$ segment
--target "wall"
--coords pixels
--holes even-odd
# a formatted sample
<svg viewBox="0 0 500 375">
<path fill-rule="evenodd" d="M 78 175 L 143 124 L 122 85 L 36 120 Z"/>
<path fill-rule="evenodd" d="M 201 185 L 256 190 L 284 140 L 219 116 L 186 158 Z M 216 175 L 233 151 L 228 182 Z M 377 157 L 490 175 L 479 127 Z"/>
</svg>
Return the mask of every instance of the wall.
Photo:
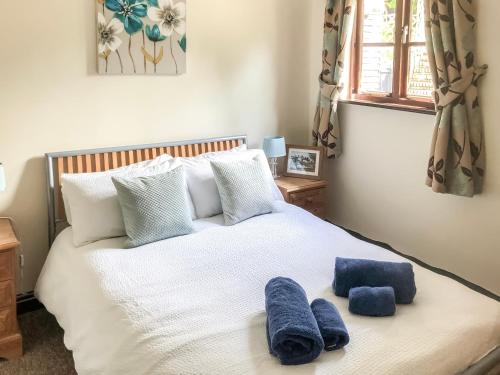
<svg viewBox="0 0 500 375">
<path fill-rule="evenodd" d="M 240 0 L 188 0 L 188 74 L 178 77 L 102 77 L 95 74 L 94 2 L 90 0 L 53 0 L 49 2 L 31 2 L 21 13 L 14 2 L 3 3 L 4 14 L 9 14 L 0 25 L 0 161 L 5 163 L 9 189 L 0 195 L 0 215 L 12 215 L 18 223 L 26 257 L 24 291 L 32 290 L 47 252 L 46 196 L 43 153 L 51 151 L 186 139 L 245 133 L 255 147 L 266 134 L 285 134 L 291 142 L 306 142 L 314 110 L 321 51 L 323 0 L 311 0 L 306 7 L 303 0 L 246 1 Z M 430 116 L 341 104 L 345 152 L 341 159 L 329 163 L 331 217 L 338 223 L 448 270 L 500 294 L 500 246 L 496 235 L 500 228 L 500 150 L 499 107 L 494 91 L 495 84 L 500 83 L 500 53 L 496 47 L 496 15 L 500 10 L 500 2 L 479 0 L 479 59 L 490 64 L 490 70 L 481 87 L 487 137 L 488 169 L 484 194 L 471 199 L 433 194 L 423 183 L 433 121 Z"/>
<path fill-rule="evenodd" d="M 394 248 L 423 260 L 432 265 L 443 268 L 494 292 L 500 295 L 500 167 L 500 129 L 499 124 L 500 108 L 496 91 L 500 81 L 500 52 L 498 48 L 498 15 L 500 11 L 500 1 L 478 0 L 479 9 L 478 20 L 479 61 L 489 64 L 490 69 L 481 86 L 481 100 L 485 124 L 487 155 L 487 173 L 483 194 L 472 199 L 436 194 L 425 186 L 426 168 L 434 121 L 433 116 L 344 104 L 339 108 L 344 140 L 344 153 L 340 159 L 328 163 L 328 176 L 330 180 L 330 216 L 334 222 L 357 231 L 371 238 L 391 244 Z M 311 87 L 316 87 L 315 76 L 320 71 L 322 0 L 314 0 L 311 16 L 313 28 L 311 39 Z M 315 94 L 310 97 L 309 118 L 313 117 Z"/>
<path fill-rule="evenodd" d="M 307 136 L 309 86 L 308 82 L 309 56 L 297 52 L 308 48 L 311 17 L 302 0 L 231 0 L 188 0 L 188 74 L 180 77 L 153 77 L 149 76 L 103 77 L 95 74 L 95 3 L 91 0 L 30 1 L 21 11 L 15 2 L 3 2 L 2 12 L 9 15 L 0 24 L 0 161 L 5 164 L 9 189 L 0 195 L 0 214 L 13 216 L 18 224 L 26 258 L 25 277 L 21 290 L 32 290 L 48 250 L 46 193 L 43 156 L 45 152 L 242 134 L 248 134 L 251 146 L 258 146 L 265 135 L 284 134 L 293 142 L 299 142 Z"/>
</svg>

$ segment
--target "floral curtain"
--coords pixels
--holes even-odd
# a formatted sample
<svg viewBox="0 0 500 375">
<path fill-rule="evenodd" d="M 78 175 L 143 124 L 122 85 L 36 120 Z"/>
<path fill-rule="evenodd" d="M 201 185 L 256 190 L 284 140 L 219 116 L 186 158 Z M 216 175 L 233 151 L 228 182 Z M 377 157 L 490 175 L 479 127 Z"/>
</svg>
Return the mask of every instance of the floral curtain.
<svg viewBox="0 0 500 375">
<path fill-rule="evenodd" d="M 434 98 L 437 114 L 428 167 L 427 185 L 436 192 L 467 196 L 471 196 L 481 192 L 485 167 L 485 146 L 481 114 L 478 96 L 478 80 L 486 73 L 487 65 L 478 66 L 476 60 L 475 41 L 476 17 L 475 0 L 425 0 L 426 37 L 429 61 L 435 87 Z"/>
<path fill-rule="evenodd" d="M 320 87 L 320 92 L 314 122 L 313 134 L 314 144 L 319 146 L 321 145 L 325 147 L 329 158 L 337 158 L 342 153 L 340 134 L 340 128 L 337 113 L 337 105 L 342 87 L 340 80 L 344 65 L 344 58 L 346 50 L 350 45 L 350 39 L 352 34 L 353 22 L 355 14 L 356 0 L 327 0 L 324 25 L 324 44 L 322 60 L 323 66 L 319 79 Z"/>
</svg>

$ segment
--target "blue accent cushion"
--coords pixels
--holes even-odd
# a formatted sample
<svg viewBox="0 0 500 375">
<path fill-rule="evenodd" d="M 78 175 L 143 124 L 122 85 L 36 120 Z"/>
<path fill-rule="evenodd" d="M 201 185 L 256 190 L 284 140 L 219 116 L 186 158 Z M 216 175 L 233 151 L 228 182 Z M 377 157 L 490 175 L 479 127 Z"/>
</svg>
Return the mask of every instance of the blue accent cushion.
<svg viewBox="0 0 500 375">
<path fill-rule="evenodd" d="M 126 232 L 128 237 L 125 244 L 127 248 L 137 247 L 145 244 L 169 238 L 188 234 L 194 231 L 188 200 L 183 167 L 181 166 L 168 172 L 152 176 L 131 178 L 113 177 L 112 180 L 118 193 L 118 198 L 122 211 Z"/>
<path fill-rule="evenodd" d="M 224 217 L 226 225 L 233 225 L 252 217 L 272 212 L 274 198 L 263 167 L 258 157 L 250 160 L 211 161 L 211 165 L 221 200 Z"/>
</svg>

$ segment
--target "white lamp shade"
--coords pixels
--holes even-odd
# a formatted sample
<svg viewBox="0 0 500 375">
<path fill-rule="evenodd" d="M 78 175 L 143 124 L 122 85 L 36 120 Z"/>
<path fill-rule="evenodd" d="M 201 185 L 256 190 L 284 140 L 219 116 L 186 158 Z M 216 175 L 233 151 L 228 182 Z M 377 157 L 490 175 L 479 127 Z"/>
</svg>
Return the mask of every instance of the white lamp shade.
<svg viewBox="0 0 500 375">
<path fill-rule="evenodd" d="M 0 192 L 4 192 L 6 188 L 6 182 L 4 168 L 2 164 L 0 162 Z"/>
<path fill-rule="evenodd" d="M 268 137 L 264 138 L 263 149 L 265 153 L 268 158 L 274 158 L 286 156 L 286 149 L 285 138 L 281 136 L 277 136 L 275 137 Z"/>
</svg>

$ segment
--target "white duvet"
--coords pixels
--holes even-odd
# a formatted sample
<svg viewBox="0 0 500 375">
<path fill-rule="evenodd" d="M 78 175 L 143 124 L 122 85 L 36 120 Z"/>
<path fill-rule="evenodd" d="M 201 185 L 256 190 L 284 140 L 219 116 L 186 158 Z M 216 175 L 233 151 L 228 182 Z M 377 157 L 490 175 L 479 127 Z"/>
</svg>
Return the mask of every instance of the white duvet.
<svg viewBox="0 0 500 375">
<path fill-rule="evenodd" d="M 334 296 L 331 289 L 335 256 L 401 261 L 400 257 L 388 251 L 353 238 L 341 229 L 320 220 L 296 207 L 277 201 L 275 213 L 254 218 L 232 227 L 221 226 L 221 218 L 197 222 L 198 233 L 128 250 L 121 249 L 123 239 L 105 240 L 77 249 L 71 244 L 71 228 L 59 235 L 51 250 L 37 285 L 36 294 L 65 330 L 64 343 L 72 351 L 79 374 L 308 374 L 452 374 L 463 370 L 500 344 L 500 304 L 450 279 L 414 265 L 418 291 L 414 304 L 398 307 L 394 318 L 369 318 L 349 314 L 347 299 Z M 350 333 L 351 341 L 344 350 L 323 353 L 311 364 L 294 367 L 281 366 L 268 352 L 265 333 L 264 286 L 274 276 L 289 276 L 304 286 L 310 301 L 321 296 L 333 302 L 341 313 Z"/>
</svg>

